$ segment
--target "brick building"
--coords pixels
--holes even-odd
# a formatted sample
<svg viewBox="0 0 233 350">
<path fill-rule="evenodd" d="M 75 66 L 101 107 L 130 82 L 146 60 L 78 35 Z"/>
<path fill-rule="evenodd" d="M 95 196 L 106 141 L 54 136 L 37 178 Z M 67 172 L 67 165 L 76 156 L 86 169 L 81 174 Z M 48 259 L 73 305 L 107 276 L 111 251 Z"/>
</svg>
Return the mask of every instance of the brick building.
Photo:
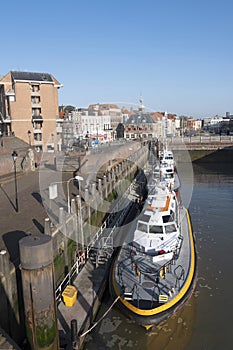
<svg viewBox="0 0 233 350">
<path fill-rule="evenodd" d="M 4 77 L 0 77 L 0 133 L 3 135 L 14 135 L 32 145 L 39 151 L 52 151 L 58 149 L 59 140 L 56 129 L 56 120 L 58 120 L 58 90 L 62 85 L 50 74 L 44 73 L 9 71 Z"/>
</svg>

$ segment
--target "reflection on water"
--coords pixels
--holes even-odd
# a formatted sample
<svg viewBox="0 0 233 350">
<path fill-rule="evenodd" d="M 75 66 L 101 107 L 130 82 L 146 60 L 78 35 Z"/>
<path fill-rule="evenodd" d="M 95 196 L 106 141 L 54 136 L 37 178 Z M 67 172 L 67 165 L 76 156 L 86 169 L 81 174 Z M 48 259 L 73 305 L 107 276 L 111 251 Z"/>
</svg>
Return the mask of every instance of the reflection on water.
<svg viewBox="0 0 233 350">
<path fill-rule="evenodd" d="M 233 317 L 232 313 L 233 307 L 232 291 L 233 287 L 232 271 L 233 261 L 233 234 L 232 230 L 233 204 L 233 166 L 221 164 L 206 164 L 200 166 L 194 165 L 194 184 L 191 202 L 189 208 L 196 238 L 198 261 L 198 277 L 196 289 L 187 304 L 175 315 L 149 332 L 138 326 L 121 314 L 119 310 L 115 307 L 91 334 L 87 339 L 85 350 L 107 349 L 132 349 L 183 350 L 208 350 L 231 349 L 233 338 L 232 331 Z M 107 293 L 97 319 L 107 310 L 111 303 Z M 189 185 L 187 180 L 185 186 Z"/>
<path fill-rule="evenodd" d="M 137 349 L 165 349 L 169 350 L 182 349 L 188 344 L 193 326 L 193 321 L 195 318 L 195 294 L 183 308 L 183 309 L 162 324 L 147 332 L 141 327 L 137 326 L 134 322 L 124 317 L 116 308 L 110 312 L 106 318 L 101 322 L 99 327 L 88 337 L 85 348 L 86 350 L 119 349 L 128 349 L 132 348 Z M 101 316 L 102 313 L 106 311 L 110 304 L 108 301 L 108 295 L 106 295 L 101 311 L 97 318 Z"/>
</svg>

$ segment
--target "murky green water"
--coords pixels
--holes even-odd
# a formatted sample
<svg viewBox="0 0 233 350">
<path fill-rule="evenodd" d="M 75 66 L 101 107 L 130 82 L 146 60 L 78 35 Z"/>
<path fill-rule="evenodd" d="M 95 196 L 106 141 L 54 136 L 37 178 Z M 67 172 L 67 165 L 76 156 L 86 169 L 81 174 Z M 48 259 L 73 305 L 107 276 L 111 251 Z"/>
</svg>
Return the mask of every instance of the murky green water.
<svg viewBox="0 0 233 350">
<path fill-rule="evenodd" d="M 189 209 L 196 238 L 198 261 L 198 278 L 196 288 L 193 295 L 183 309 L 164 323 L 151 331 L 147 332 L 122 315 L 115 306 L 94 331 L 88 336 L 85 348 L 87 350 L 117 349 L 176 350 L 225 350 L 232 349 L 233 343 L 233 275 L 232 271 L 233 267 L 233 167 L 225 164 L 194 166 L 194 185 Z M 107 292 L 101 309 L 98 315 L 97 320 L 112 303 Z M 184 185 L 185 189 L 192 188 L 193 177 L 189 176 Z"/>
</svg>

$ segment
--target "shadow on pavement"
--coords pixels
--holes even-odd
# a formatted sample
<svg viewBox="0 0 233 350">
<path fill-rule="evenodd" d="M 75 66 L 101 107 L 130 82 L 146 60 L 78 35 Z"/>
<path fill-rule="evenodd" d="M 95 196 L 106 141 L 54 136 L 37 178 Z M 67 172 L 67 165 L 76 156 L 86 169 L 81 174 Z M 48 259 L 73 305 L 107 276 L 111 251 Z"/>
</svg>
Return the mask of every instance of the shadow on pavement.
<svg viewBox="0 0 233 350">
<path fill-rule="evenodd" d="M 43 224 L 42 226 L 40 222 L 35 219 L 32 219 L 33 223 L 41 233 L 44 233 L 44 227 Z"/>
<path fill-rule="evenodd" d="M 22 238 L 27 236 L 28 234 L 23 231 L 10 231 L 12 232 L 5 233 L 3 236 L 3 240 L 5 244 L 5 246 L 8 252 L 10 257 L 10 261 L 16 266 L 14 267 L 18 267 L 19 257 L 19 242 Z"/>
<path fill-rule="evenodd" d="M 10 198 L 5 190 L 1 185 L 0 188 L 8 200 L 10 204 L 11 204 L 15 211 L 16 211 L 16 205 L 12 202 L 11 198 Z"/>
<path fill-rule="evenodd" d="M 37 192 L 32 192 L 32 196 L 42 205 L 43 205 L 43 203 L 41 195 Z"/>
</svg>

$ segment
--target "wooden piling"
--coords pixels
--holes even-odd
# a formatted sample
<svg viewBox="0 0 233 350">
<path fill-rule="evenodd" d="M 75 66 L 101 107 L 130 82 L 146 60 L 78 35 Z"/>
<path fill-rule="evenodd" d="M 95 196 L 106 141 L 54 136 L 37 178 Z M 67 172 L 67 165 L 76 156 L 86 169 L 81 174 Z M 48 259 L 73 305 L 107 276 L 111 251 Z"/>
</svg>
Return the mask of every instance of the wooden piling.
<svg viewBox="0 0 233 350">
<path fill-rule="evenodd" d="M 23 292 L 25 315 L 25 321 L 27 337 L 31 349 L 44 350 L 58 350 L 59 346 L 57 326 L 57 318 L 54 283 L 53 259 L 52 244 L 52 240 L 50 236 L 39 233 L 37 234 L 33 234 L 23 238 L 19 241 L 19 245 L 22 277 Z"/>
</svg>

